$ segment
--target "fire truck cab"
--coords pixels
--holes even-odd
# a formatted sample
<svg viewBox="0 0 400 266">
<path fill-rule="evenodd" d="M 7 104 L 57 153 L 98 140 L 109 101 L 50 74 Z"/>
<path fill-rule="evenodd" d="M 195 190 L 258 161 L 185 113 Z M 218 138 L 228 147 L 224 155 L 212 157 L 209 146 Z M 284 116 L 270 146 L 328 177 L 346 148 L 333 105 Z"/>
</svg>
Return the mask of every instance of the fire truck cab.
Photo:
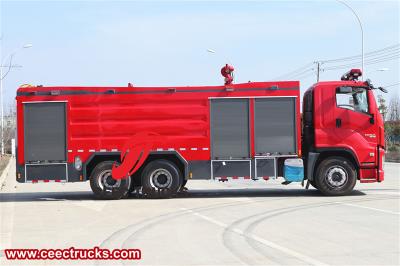
<svg viewBox="0 0 400 266">
<path fill-rule="evenodd" d="M 384 180 L 383 165 L 385 150 L 383 119 L 378 109 L 373 92 L 374 88 L 370 81 L 362 82 L 355 80 L 361 73 L 357 68 L 342 76 L 342 81 L 326 82 L 319 82 L 305 92 L 303 100 L 303 147 L 306 177 L 315 187 L 328 194 L 330 190 L 336 186 L 340 186 L 346 182 L 350 176 L 357 176 L 352 180 L 355 184 L 356 178 L 362 182 L 380 182 Z"/>
</svg>

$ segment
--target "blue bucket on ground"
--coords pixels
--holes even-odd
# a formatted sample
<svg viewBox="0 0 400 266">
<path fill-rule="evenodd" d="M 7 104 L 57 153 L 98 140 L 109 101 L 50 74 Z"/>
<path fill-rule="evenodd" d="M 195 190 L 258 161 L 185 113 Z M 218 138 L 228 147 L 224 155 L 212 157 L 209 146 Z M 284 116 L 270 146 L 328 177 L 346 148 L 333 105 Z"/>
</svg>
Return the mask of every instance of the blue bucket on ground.
<svg viewBox="0 0 400 266">
<path fill-rule="evenodd" d="M 303 159 L 286 159 L 284 163 L 284 178 L 286 181 L 293 182 L 299 182 L 303 181 L 304 177 Z"/>
</svg>

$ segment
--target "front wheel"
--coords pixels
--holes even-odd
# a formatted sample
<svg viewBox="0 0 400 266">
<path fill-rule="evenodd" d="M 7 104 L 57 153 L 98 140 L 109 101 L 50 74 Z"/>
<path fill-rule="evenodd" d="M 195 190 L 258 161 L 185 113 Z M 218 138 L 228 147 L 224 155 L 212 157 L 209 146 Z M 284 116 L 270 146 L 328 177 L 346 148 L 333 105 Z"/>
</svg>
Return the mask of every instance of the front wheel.
<svg viewBox="0 0 400 266">
<path fill-rule="evenodd" d="M 340 196 L 349 194 L 353 189 L 356 183 L 357 177 L 357 173 L 355 168 L 352 162 L 345 158 L 341 157 L 330 157 L 321 162 L 318 167 L 316 173 L 315 185 L 324 195 L 333 196 Z"/>
<path fill-rule="evenodd" d="M 113 161 L 103 161 L 96 166 L 92 172 L 90 179 L 90 184 L 91 188 L 94 193 L 96 198 L 100 199 L 111 200 L 119 199 L 123 197 L 128 193 L 130 185 L 131 178 L 129 177 L 124 179 L 120 179 L 116 180 L 117 179 L 112 178 L 112 167 L 114 163 Z"/>
</svg>

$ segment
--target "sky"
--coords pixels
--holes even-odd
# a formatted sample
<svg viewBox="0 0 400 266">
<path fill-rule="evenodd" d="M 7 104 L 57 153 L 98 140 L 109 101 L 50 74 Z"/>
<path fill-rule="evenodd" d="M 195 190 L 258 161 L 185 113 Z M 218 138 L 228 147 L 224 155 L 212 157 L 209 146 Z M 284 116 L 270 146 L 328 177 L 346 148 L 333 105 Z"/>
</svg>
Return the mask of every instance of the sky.
<svg viewBox="0 0 400 266">
<path fill-rule="evenodd" d="M 0 0 L 1 57 L 8 65 L 8 54 L 28 43 L 34 45 L 28 49 L 19 49 L 12 60 L 17 66 L 3 80 L 5 103 L 13 104 L 17 87 L 22 84 L 52 86 L 125 86 L 130 82 L 138 86 L 223 85 L 220 69 L 227 61 L 235 67 L 235 82 L 282 80 L 300 80 L 302 93 L 316 81 L 314 61 L 340 58 L 361 54 L 361 30 L 356 18 L 346 6 L 337 1 L 134 1 L 15 1 Z M 399 27 L 400 1 L 346 1 L 360 17 L 364 31 L 364 51 L 368 52 L 399 44 Z M 371 79 L 376 86 L 396 85 L 387 88 L 390 93 L 384 97 L 388 99 L 399 93 L 399 56 L 378 57 L 384 62 L 365 65 L 365 77 Z M 327 69 L 349 63 L 340 61 L 321 65 L 321 80 L 336 80 L 351 67 L 361 68 L 361 64 L 356 60 L 354 65 L 339 69 Z M 296 75 L 292 76 L 286 74 L 300 68 Z M 206 49 L 212 49 L 217 53 L 209 53 Z M 378 61 L 370 59 L 369 63 Z"/>
</svg>

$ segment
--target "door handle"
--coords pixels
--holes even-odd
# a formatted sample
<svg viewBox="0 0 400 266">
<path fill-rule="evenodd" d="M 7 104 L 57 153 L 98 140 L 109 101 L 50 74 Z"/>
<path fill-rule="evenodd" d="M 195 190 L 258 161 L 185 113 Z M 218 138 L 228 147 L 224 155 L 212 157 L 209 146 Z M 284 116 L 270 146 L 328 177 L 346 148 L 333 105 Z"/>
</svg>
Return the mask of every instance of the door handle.
<svg viewBox="0 0 400 266">
<path fill-rule="evenodd" d="M 339 128 L 340 128 L 342 124 L 342 120 L 339 118 L 337 118 L 336 121 L 336 127 Z"/>
</svg>

